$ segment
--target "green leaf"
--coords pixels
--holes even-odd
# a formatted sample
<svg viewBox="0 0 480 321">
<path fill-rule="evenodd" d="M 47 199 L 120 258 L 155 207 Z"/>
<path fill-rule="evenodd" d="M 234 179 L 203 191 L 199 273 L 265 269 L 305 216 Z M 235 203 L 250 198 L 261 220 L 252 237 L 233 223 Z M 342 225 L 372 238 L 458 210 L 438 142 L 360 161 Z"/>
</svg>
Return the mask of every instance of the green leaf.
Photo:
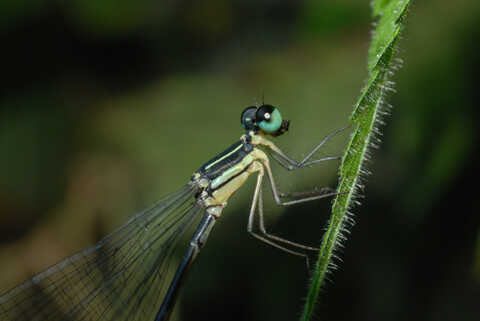
<svg viewBox="0 0 480 321">
<path fill-rule="evenodd" d="M 388 78 L 392 75 L 394 64 L 392 64 L 400 34 L 402 29 L 410 0 L 373 0 L 372 5 L 372 15 L 379 19 L 369 49 L 367 62 L 368 78 L 350 118 L 350 123 L 354 129 L 342 159 L 338 189 L 338 194 L 332 205 L 332 213 L 326 231 L 323 236 L 320 248 L 318 259 L 316 263 L 301 319 L 305 321 L 311 320 L 319 294 L 328 273 L 334 265 L 332 261 L 335 250 L 344 239 L 343 233 L 348 227 L 351 220 L 349 211 L 358 195 L 361 177 L 365 173 L 364 164 L 368 156 L 369 147 L 373 145 L 375 140 L 375 133 L 379 133 L 377 127 L 384 103 L 386 93 L 392 88 Z"/>
</svg>

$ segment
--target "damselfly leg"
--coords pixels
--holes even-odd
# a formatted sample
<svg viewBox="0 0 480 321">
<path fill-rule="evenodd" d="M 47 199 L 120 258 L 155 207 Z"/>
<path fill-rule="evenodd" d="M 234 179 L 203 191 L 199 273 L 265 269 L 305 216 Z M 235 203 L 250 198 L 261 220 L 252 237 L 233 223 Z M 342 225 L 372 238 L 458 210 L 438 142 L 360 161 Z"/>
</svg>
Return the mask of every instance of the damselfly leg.
<svg viewBox="0 0 480 321">
<path fill-rule="evenodd" d="M 339 156 L 328 156 L 313 160 L 310 160 L 316 152 L 328 142 L 332 138 L 341 132 L 349 128 L 351 126 L 346 126 L 332 132 L 323 138 L 320 142 L 302 161 L 298 162 L 293 159 L 280 150 L 278 147 L 273 144 L 269 144 L 268 148 L 269 147 L 272 153 L 271 154 L 272 158 L 276 160 L 279 164 L 288 170 L 292 171 L 301 168 L 316 164 L 321 162 L 335 160 L 339 160 L 342 158 Z"/>
<path fill-rule="evenodd" d="M 323 187 L 319 189 L 315 188 L 312 190 L 303 191 L 289 192 L 279 192 L 279 196 L 282 198 L 295 198 L 319 195 L 330 193 L 335 193 L 335 189 L 328 187 Z"/>
<path fill-rule="evenodd" d="M 252 163 L 252 171 L 257 171 L 258 173 L 256 186 L 250 211 L 247 229 L 249 233 L 256 238 L 266 243 L 289 253 L 304 257 L 308 256 L 304 253 L 295 251 L 278 244 L 281 243 L 304 250 L 318 251 L 318 248 L 305 245 L 285 239 L 267 232 L 264 222 L 263 209 L 263 196 L 262 187 L 264 174 L 266 169 L 268 175 L 273 194 L 274 199 L 277 205 L 286 206 L 307 202 L 337 195 L 333 189 L 329 188 L 304 192 L 291 192 L 285 193 L 278 190 L 273 175 L 268 158 L 259 158 L 260 162 Z M 334 160 L 339 160 L 341 157 L 325 157 L 315 160 L 309 161 L 312 157 L 328 140 L 348 127 L 348 126 L 334 131 L 328 135 L 301 161 L 297 162 L 280 150 L 279 148 L 269 141 L 261 144 L 270 148 L 273 158 L 279 162 L 284 167 L 290 171 L 325 161 Z M 257 205 L 258 205 L 259 227 L 261 234 L 253 231 L 253 224 Z M 293 200 L 283 201 L 285 197 Z"/>
</svg>

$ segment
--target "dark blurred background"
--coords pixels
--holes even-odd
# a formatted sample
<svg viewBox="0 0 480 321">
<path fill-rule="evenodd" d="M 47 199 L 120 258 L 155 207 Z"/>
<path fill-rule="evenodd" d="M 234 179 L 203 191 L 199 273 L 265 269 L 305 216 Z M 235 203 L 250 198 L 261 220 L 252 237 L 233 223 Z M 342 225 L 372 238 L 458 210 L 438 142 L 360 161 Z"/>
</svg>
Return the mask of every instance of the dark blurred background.
<svg viewBox="0 0 480 321">
<path fill-rule="evenodd" d="M 242 133 L 239 121 L 241 110 L 259 100 L 278 106 L 284 116 L 292 121 L 290 132 L 274 141 L 299 160 L 326 134 L 346 124 L 366 76 L 366 57 L 372 26 L 368 1 L 349 0 L 333 1 L 189 1 L 110 1 L 6 1 L 0 5 L 1 64 L 0 118 L 0 293 L 62 258 L 99 240 L 128 216 L 183 185 L 201 164 L 237 140 Z M 373 150 L 362 205 L 353 209 L 357 222 L 339 254 L 343 261 L 324 289 L 315 320 L 480 320 L 480 222 L 475 194 L 479 177 L 479 121 L 478 102 L 480 7 L 477 0 L 413 1 L 398 55 L 405 64 L 394 76 L 397 93 L 390 95 L 391 115 L 385 118 L 381 148 Z M 309 278 L 304 261 L 258 242 L 246 233 L 247 214 L 254 185 L 250 182 L 233 197 L 190 274 L 176 308 L 176 320 L 295 320 L 299 317 Z M 328 218 L 330 201 L 326 200 L 285 209 L 266 203 L 267 227 L 278 235 L 307 244 L 318 245 Z M 324 164 L 295 173 L 274 169 L 283 191 L 336 185 L 336 164 Z M 333 139 L 319 155 L 342 154 L 349 133 Z"/>
</svg>

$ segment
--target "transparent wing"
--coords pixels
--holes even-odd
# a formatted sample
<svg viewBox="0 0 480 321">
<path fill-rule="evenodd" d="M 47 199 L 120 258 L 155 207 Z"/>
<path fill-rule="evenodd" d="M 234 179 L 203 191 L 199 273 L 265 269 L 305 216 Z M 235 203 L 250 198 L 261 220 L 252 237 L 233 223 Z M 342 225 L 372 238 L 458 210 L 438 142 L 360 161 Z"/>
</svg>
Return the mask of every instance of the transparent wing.
<svg viewBox="0 0 480 321">
<path fill-rule="evenodd" d="M 96 244 L 63 260 L 0 296 L 0 320 L 57 321 L 136 320 L 148 321 L 153 320 L 160 306 L 174 272 L 176 255 L 185 250 L 187 241 L 204 211 L 193 202 L 195 190 L 188 184 L 179 191 L 169 196 L 152 207 L 133 216 L 123 225 Z"/>
</svg>

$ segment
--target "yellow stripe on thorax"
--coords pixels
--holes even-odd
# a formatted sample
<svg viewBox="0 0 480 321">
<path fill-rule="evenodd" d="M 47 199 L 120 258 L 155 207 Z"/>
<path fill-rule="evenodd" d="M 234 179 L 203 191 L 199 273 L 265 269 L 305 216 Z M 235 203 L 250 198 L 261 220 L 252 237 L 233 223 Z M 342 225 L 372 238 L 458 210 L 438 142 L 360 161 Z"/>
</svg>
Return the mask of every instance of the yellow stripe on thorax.
<svg viewBox="0 0 480 321">
<path fill-rule="evenodd" d="M 239 146 L 229 153 L 223 156 L 217 160 L 213 162 L 207 166 L 206 165 L 205 170 L 207 170 L 214 165 L 219 162 L 223 160 L 239 150 L 244 145 L 240 144 Z"/>
</svg>

